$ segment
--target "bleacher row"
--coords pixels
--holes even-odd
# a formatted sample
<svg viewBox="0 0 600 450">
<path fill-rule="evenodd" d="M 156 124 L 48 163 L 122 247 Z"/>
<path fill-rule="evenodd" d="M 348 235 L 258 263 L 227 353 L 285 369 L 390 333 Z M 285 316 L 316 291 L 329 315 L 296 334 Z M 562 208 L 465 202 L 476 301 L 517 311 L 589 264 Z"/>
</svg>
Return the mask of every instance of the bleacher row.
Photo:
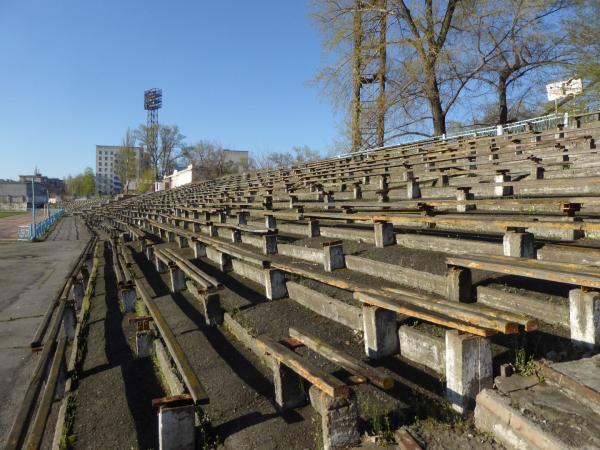
<svg viewBox="0 0 600 450">
<path fill-rule="evenodd" d="M 600 235 L 600 164 L 595 143 L 600 133 L 599 113 L 574 118 L 574 126 L 541 133 L 530 130 L 522 134 L 450 140 L 398 146 L 305 164 L 292 168 L 236 175 L 101 205 L 87 205 L 77 210 L 89 223 L 113 236 L 113 246 L 119 254 L 136 253 L 153 262 L 157 274 L 169 272 L 172 292 L 189 291 L 199 300 L 208 325 L 217 326 L 233 318 L 218 301 L 223 284 L 191 262 L 206 259 L 223 273 L 235 273 L 263 290 L 264 298 L 274 301 L 289 297 L 307 309 L 363 334 L 365 362 L 349 355 L 309 332 L 290 328 L 287 336 L 246 336 L 242 341 L 271 358 L 277 403 L 283 409 L 296 407 L 302 396 L 288 371 L 312 384 L 311 401 L 324 418 L 322 427 L 331 426 L 327 415 L 352 401 L 352 385 L 342 382 L 294 352 L 302 345 L 354 374 L 356 383 L 368 382 L 382 389 L 390 389 L 390 379 L 372 366 L 378 360 L 398 355 L 445 377 L 448 400 L 459 412 L 471 408 L 478 391 L 493 384 L 492 342 L 502 335 L 537 333 L 569 337 L 576 346 L 591 348 L 600 344 L 600 248 L 596 240 Z M 137 283 L 126 278 L 121 267 L 123 292 L 130 292 Z M 414 325 L 420 323 L 432 324 L 439 333 L 429 334 Z M 333 431 L 324 434 L 326 447 L 338 445 Z"/>
</svg>

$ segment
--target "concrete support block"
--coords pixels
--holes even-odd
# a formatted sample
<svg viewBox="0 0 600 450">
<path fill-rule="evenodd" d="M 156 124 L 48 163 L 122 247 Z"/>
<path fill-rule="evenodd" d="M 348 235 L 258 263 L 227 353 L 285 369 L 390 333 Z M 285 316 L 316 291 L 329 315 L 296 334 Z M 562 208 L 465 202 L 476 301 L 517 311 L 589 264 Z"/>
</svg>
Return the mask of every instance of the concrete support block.
<svg viewBox="0 0 600 450">
<path fill-rule="evenodd" d="M 71 340 L 75 338 L 75 331 L 77 322 L 76 313 L 74 307 L 70 301 L 65 307 L 64 311 L 63 320 L 63 325 L 65 334 L 68 339 Z"/>
<path fill-rule="evenodd" d="M 168 231 L 167 234 L 167 242 L 175 242 L 175 238 L 176 236 L 174 232 L 170 231 Z"/>
<path fill-rule="evenodd" d="M 362 199 L 362 190 L 360 184 L 356 184 L 353 189 L 353 199 L 358 200 L 358 199 Z"/>
<path fill-rule="evenodd" d="M 135 307 L 135 302 L 137 298 L 136 289 L 127 287 L 120 290 L 120 294 L 124 309 L 125 313 L 134 311 Z"/>
<path fill-rule="evenodd" d="M 189 246 L 188 244 L 188 240 L 186 237 L 182 236 L 178 236 L 177 240 L 178 242 L 179 248 L 185 248 Z"/>
<path fill-rule="evenodd" d="M 268 215 L 264 217 L 265 219 L 265 227 L 268 229 L 273 229 L 277 227 L 276 220 L 277 219 L 273 216 L 268 216 Z"/>
<path fill-rule="evenodd" d="M 145 358 L 150 356 L 153 346 L 154 335 L 152 331 L 137 331 L 136 334 L 136 354 L 138 358 Z"/>
<path fill-rule="evenodd" d="M 468 303 L 473 301 L 472 294 L 472 278 L 470 269 L 453 266 L 449 266 L 447 276 L 447 296 L 449 300 L 459 302 L 464 302 Z"/>
<path fill-rule="evenodd" d="M 531 170 L 530 178 L 533 179 L 544 179 L 544 175 L 545 171 L 544 167 L 540 166 L 533 166 Z"/>
<path fill-rule="evenodd" d="M 232 243 L 240 243 L 242 240 L 241 235 L 241 231 L 237 229 L 232 229 L 231 231 L 230 229 L 231 235 L 231 239 Z"/>
<path fill-rule="evenodd" d="M 158 273 L 165 273 L 168 269 L 168 267 L 159 257 L 155 256 L 155 263 L 156 269 Z"/>
<path fill-rule="evenodd" d="M 503 237 L 503 254 L 507 256 L 527 258 L 536 258 L 536 253 L 534 236 L 532 233 L 512 231 L 508 230 Z"/>
<path fill-rule="evenodd" d="M 219 265 L 219 269 L 223 272 L 228 272 L 231 268 L 231 260 L 230 256 L 215 249 L 211 247 L 206 247 L 206 253 L 208 258 Z"/>
<path fill-rule="evenodd" d="M 324 209 L 328 210 L 329 209 L 333 209 L 334 207 L 334 202 L 335 202 L 333 193 L 329 192 L 330 193 L 325 193 L 323 196 Z"/>
<path fill-rule="evenodd" d="M 284 273 L 278 270 L 272 269 L 264 269 L 264 274 L 265 296 L 270 300 L 274 300 L 282 298 L 286 296 L 287 292 L 285 278 Z"/>
<path fill-rule="evenodd" d="M 334 398 L 325 394 L 315 386 L 311 386 L 309 390 L 309 395 L 312 406 L 321 417 L 323 444 L 324 450 L 345 449 L 360 444 L 360 435 L 358 431 L 358 409 L 355 394 L 351 391 L 350 397 L 344 398 Z"/>
<path fill-rule="evenodd" d="M 569 307 L 565 305 L 552 304 L 552 308 L 548 308 L 548 301 L 528 295 L 515 294 L 491 287 L 483 286 L 477 286 L 477 303 L 492 307 L 497 309 L 525 315 L 537 318 L 551 324 L 559 324 L 565 328 L 569 328 Z"/>
<path fill-rule="evenodd" d="M 494 195 L 500 197 L 513 195 L 513 186 L 495 185 L 494 188 Z M 494 183 L 505 183 L 511 181 L 511 176 L 506 174 L 498 174 L 494 176 Z"/>
<path fill-rule="evenodd" d="M 395 238 L 393 226 L 392 222 L 374 222 L 375 243 L 376 247 L 381 248 L 395 243 Z"/>
<path fill-rule="evenodd" d="M 600 292 L 596 291 L 586 291 L 582 289 L 574 289 L 569 292 L 569 305 L 570 327 L 571 340 L 576 344 L 585 347 L 592 347 L 600 345 Z"/>
<path fill-rule="evenodd" d="M 475 426 L 478 430 L 493 435 L 496 440 L 501 443 L 508 449 L 531 450 L 543 450 L 547 449 L 560 450 L 569 450 L 573 448 L 560 440 L 550 432 L 546 431 L 539 425 L 511 406 L 511 399 L 500 395 L 493 389 L 485 389 L 477 396 L 474 417 Z"/>
<path fill-rule="evenodd" d="M 420 187 L 418 182 L 413 179 L 408 181 L 406 185 L 407 189 L 407 198 L 410 199 L 414 199 L 421 198 L 421 192 Z"/>
<path fill-rule="evenodd" d="M 216 226 L 211 223 L 211 224 L 208 225 L 208 233 L 210 237 L 218 237 L 218 230 Z"/>
<path fill-rule="evenodd" d="M 223 311 L 220 304 L 220 298 L 218 293 L 207 293 L 202 295 L 201 302 L 206 323 L 209 326 L 222 324 L 223 320 Z"/>
<path fill-rule="evenodd" d="M 223 323 L 223 311 L 220 305 L 220 298 L 218 292 L 212 292 L 200 291 L 194 283 L 188 280 L 186 284 L 188 291 L 199 301 L 202 306 L 202 311 L 205 318 L 205 323 L 210 326 L 215 325 L 219 325 Z"/>
<path fill-rule="evenodd" d="M 161 406 L 158 413 L 159 429 L 159 446 L 160 450 L 188 450 L 196 448 L 195 435 L 195 409 L 193 405 L 186 405 L 174 407 Z"/>
<path fill-rule="evenodd" d="M 87 268 L 88 273 L 92 273 L 91 272 L 93 268 L 93 258 L 89 257 L 85 259 L 85 265 Z"/>
<path fill-rule="evenodd" d="M 400 353 L 402 357 L 431 369 L 440 374 L 445 374 L 445 338 L 434 336 L 418 330 L 412 326 L 408 325 L 402 325 L 399 329 L 399 339 Z"/>
<path fill-rule="evenodd" d="M 338 244 L 330 245 L 323 247 L 323 254 L 324 270 L 330 272 L 336 269 L 345 268 L 345 258 L 343 250 L 343 243 Z"/>
<path fill-rule="evenodd" d="M 474 195 L 466 189 L 458 189 L 456 192 L 456 201 L 466 201 L 474 199 Z M 457 212 L 464 212 L 475 209 L 475 204 L 457 204 Z"/>
<path fill-rule="evenodd" d="M 283 411 L 295 408 L 306 404 L 306 395 L 304 387 L 304 380 L 295 372 L 274 358 L 270 357 L 270 363 L 273 374 L 273 381 L 275 393 L 275 401 L 279 408 Z"/>
<path fill-rule="evenodd" d="M 81 309 L 84 296 L 84 285 L 82 280 L 77 280 L 73 282 L 71 290 L 71 295 L 75 305 L 76 311 Z"/>
<path fill-rule="evenodd" d="M 183 271 L 178 267 L 176 265 L 172 265 L 169 269 L 170 269 L 170 274 L 171 292 L 176 293 L 181 291 L 186 288 L 185 279 L 185 275 Z"/>
<path fill-rule="evenodd" d="M 154 257 L 154 250 L 153 246 L 148 246 L 147 245 L 145 254 L 147 259 L 150 261 L 152 261 Z"/>
<path fill-rule="evenodd" d="M 461 334 L 456 330 L 447 330 L 445 338 L 446 348 L 446 356 L 445 360 L 446 370 L 446 381 L 447 397 L 453 408 L 462 414 L 468 409 L 472 409 L 475 405 L 475 398 L 479 392 L 486 388 L 491 388 L 493 384 L 492 358 L 491 343 L 488 339 L 468 334 Z"/>
<path fill-rule="evenodd" d="M 263 254 L 268 255 L 273 254 L 277 254 L 277 234 L 272 234 L 268 235 L 262 235 L 262 250 Z"/>
<path fill-rule="evenodd" d="M 183 383 L 179 379 L 175 372 L 171 359 L 160 339 L 154 339 L 153 343 L 154 351 L 154 355 L 158 364 L 159 369 L 165 382 L 169 396 L 181 395 L 185 392 Z"/>
<path fill-rule="evenodd" d="M 385 309 L 370 305 L 363 305 L 362 310 L 365 352 L 368 357 L 374 359 L 378 359 L 398 353 L 399 349 L 399 345 L 397 329 L 396 313 Z"/>
<path fill-rule="evenodd" d="M 360 308 L 346 303 L 291 281 L 286 281 L 286 288 L 291 299 L 314 312 L 333 321 L 337 322 L 358 331 L 363 329 L 362 314 Z"/>
<path fill-rule="evenodd" d="M 194 222 L 193 224 L 192 222 L 192 231 L 195 233 L 200 233 L 202 228 L 200 223 L 198 223 Z"/>
<path fill-rule="evenodd" d="M 246 225 L 249 216 L 249 212 L 245 211 L 241 211 L 239 212 L 238 213 L 238 225 Z"/>
<path fill-rule="evenodd" d="M 320 229 L 318 220 L 314 220 L 310 219 L 308 221 L 308 228 L 307 233 L 308 237 L 315 237 L 320 235 Z"/>
<path fill-rule="evenodd" d="M 198 259 L 198 258 L 207 256 L 206 255 L 206 246 L 202 243 L 198 241 L 193 241 L 193 243 L 192 247 L 194 251 L 194 258 Z"/>
</svg>

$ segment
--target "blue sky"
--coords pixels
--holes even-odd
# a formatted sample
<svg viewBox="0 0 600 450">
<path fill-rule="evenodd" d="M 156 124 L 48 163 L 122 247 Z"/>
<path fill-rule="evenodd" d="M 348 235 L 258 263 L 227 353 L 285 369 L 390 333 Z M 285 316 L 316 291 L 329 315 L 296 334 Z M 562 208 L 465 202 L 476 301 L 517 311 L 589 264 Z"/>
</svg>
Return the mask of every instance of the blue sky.
<svg viewBox="0 0 600 450">
<path fill-rule="evenodd" d="M 163 108 L 158 115 L 161 123 L 178 125 L 190 143 L 203 139 L 215 140 L 230 148 L 249 150 L 253 153 L 287 150 L 295 145 L 308 145 L 317 150 L 326 150 L 339 134 L 339 118 L 317 87 L 310 84 L 325 56 L 321 48 L 319 32 L 308 15 L 307 2 L 300 0 L 219 1 L 185 0 L 0 0 L 0 84 L 2 91 L 0 102 L 0 178 L 15 178 L 20 174 L 31 173 L 36 165 L 47 176 L 60 177 L 80 172 L 87 166 L 94 166 L 95 144 L 118 145 L 125 130 L 147 120 L 143 105 L 143 90 L 154 87 L 163 88 Z"/>
</svg>

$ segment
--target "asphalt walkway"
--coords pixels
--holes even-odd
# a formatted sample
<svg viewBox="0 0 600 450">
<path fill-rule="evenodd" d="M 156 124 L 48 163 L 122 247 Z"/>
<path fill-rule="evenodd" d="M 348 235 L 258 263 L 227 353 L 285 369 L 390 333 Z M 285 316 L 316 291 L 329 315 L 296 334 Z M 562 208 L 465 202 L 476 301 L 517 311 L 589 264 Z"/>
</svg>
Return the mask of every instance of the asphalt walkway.
<svg viewBox="0 0 600 450">
<path fill-rule="evenodd" d="M 72 265 L 83 250 L 90 237 L 87 229 L 79 219 L 70 216 L 62 218 L 46 241 L 37 243 L 16 241 L 0 241 L 0 396 L 3 400 L 3 407 L 0 411 L 0 447 L 4 446 L 17 406 L 22 398 L 35 366 L 36 358 L 30 351 L 30 341 L 50 301 L 62 287 L 71 269 Z"/>
</svg>

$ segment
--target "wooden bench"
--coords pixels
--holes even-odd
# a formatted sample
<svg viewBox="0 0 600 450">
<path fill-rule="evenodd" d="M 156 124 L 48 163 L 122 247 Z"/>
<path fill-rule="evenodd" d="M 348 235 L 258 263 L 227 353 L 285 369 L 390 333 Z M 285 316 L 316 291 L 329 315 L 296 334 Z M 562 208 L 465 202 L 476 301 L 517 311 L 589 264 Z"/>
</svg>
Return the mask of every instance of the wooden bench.
<svg viewBox="0 0 600 450">
<path fill-rule="evenodd" d="M 600 289 L 600 267 L 568 263 L 550 262 L 546 261 L 505 256 L 489 255 L 484 256 L 478 255 L 456 256 L 446 258 L 446 263 L 451 266 L 455 266 L 506 274 L 562 283 L 596 289 Z"/>
</svg>

